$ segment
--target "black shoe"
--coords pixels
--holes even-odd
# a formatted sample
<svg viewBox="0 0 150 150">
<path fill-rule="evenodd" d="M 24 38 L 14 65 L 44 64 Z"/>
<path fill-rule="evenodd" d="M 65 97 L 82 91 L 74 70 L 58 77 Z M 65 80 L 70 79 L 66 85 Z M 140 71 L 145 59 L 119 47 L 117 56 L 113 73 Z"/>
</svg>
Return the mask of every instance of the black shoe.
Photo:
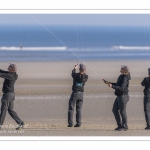
<svg viewBox="0 0 150 150">
<path fill-rule="evenodd" d="M 146 130 L 150 130 L 150 126 L 148 126 L 144 129 Z"/>
<path fill-rule="evenodd" d="M 113 130 L 117 130 L 121 128 L 121 126 L 118 126 L 118 127 Z"/>
<path fill-rule="evenodd" d="M 66 127 L 72 127 L 74 126 L 70 124 Z"/>
<path fill-rule="evenodd" d="M 82 125 L 77 124 L 73 127 L 80 127 Z"/>
<path fill-rule="evenodd" d="M 121 127 L 117 130 L 120 131 L 125 131 L 129 129 L 125 127 Z"/>
<path fill-rule="evenodd" d="M 16 130 L 20 130 L 24 128 L 25 124 L 23 121 L 21 125 L 20 123 L 19 125 L 16 129 Z"/>
<path fill-rule="evenodd" d="M 23 121 L 21 125 L 22 125 L 22 129 L 23 128 L 25 127 L 25 123 Z"/>
</svg>

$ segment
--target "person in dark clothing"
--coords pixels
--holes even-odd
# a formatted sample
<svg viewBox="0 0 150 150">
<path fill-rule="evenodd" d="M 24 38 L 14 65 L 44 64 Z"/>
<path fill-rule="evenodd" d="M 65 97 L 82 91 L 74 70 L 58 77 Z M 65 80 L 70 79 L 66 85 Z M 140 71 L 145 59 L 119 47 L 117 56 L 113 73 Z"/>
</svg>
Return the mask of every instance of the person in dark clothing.
<svg viewBox="0 0 150 150">
<path fill-rule="evenodd" d="M 145 77 L 141 83 L 141 85 L 145 87 L 143 91 L 144 95 L 144 102 L 143 100 L 144 106 L 144 110 L 146 123 L 147 125 L 145 129 L 148 130 L 150 130 L 150 69 L 149 67 L 148 72 L 149 77 Z"/>
<path fill-rule="evenodd" d="M 71 75 L 73 79 L 72 93 L 69 101 L 68 116 L 68 127 L 72 127 L 73 125 L 73 115 L 75 104 L 76 106 L 76 122 L 77 124 L 73 127 L 80 127 L 81 125 L 81 113 L 83 101 L 84 93 L 84 87 L 85 83 L 88 79 L 88 75 L 86 75 L 85 70 L 86 72 L 86 68 L 85 65 L 81 64 L 79 66 L 79 73 L 76 73 L 76 68 L 77 70 L 78 65 L 75 65 L 74 70 L 73 68 L 72 73 Z"/>
<path fill-rule="evenodd" d="M 7 109 L 8 111 L 8 112 L 12 118 L 16 121 L 19 126 L 15 129 L 19 130 L 23 128 L 25 124 L 24 123 L 19 117 L 15 111 L 13 110 L 14 106 L 15 95 L 14 90 L 14 85 L 16 81 L 18 78 L 18 76 L 16 72 L 17 70 L 17 68 L 15 64 L 10 64 L 8 68 L 8 71 L 4 71 L 0 69 L 0 77 L 3 78 L 4 78 L 3 88 L 2 89 L 3 95 L 1 101 L 2 104 L 1 105 L 0 123 L 0 128 L 1 128 L 4 122 L 6 115 Z"/>
<path fill-rule="evenodd" d="M 129 94 L 128 96 L 129 89 L 128 91 L 129 84 L 129 80 L 131 79 L 128 66 L 121 66 L 121 71 L 120 69 L 121 74 L 118 78 L 117 82 L 115 83 L 108 82 L 108 86 L 111 88 L 115 89 L 115 90 L 114 94 L 118 97 L 115 100 L 112 111 L 113 111 L 115 118 L 116 121 L 118 126 L 115 130 L 121 131 L 124 130 L 124 131 L 128 130 L 127 119 L 126 109 L 127 103 L 129 100 Z"/>
</svg>

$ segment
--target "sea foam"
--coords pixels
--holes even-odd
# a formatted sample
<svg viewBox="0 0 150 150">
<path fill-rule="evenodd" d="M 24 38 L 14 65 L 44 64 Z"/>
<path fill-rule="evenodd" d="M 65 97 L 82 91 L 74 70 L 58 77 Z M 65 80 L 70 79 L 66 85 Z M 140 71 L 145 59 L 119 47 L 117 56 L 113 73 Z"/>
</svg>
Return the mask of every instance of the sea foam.
<svg viewBox="0 0 150 150">
<path fill-rule="evenodd" d="M 52 50 L 65 50 L 68 48 L 66 47 L 12 47 L 14 46 L 10 47 L 6 47 L 2 46 L 4 47 L 0 47 L 0 50 L 16 50 L 14 51 L 19 50 L 25 50 L 36 51 L 40 50 L 38 51 L 43 50 L 49 51 Z"/>
<path fill-rule="evenodd" d="M 150 50 L 150 46 L 112 46 L 113 49 L 128 50 Z"/>
</svg>

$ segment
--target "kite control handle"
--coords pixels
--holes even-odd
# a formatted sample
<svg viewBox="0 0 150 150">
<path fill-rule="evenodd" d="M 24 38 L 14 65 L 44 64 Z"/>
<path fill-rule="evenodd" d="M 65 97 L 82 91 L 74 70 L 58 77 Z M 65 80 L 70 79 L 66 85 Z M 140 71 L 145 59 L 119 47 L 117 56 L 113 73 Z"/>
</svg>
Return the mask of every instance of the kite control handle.
<svg viewBox="0 0 150 150">
<path fill-rule="evenodd" d="M 109 82 L 104 79 L 101 80 L 103 80 L 105 84 L 109 84 Z"/>
</svg>

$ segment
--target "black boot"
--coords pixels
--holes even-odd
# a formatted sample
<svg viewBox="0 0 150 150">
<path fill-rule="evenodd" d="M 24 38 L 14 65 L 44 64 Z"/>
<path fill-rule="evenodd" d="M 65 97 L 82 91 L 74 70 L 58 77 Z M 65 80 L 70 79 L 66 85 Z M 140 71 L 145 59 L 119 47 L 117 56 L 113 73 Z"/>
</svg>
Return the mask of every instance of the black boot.
<svg viewBox="0 0 150 150">
<path fill-rule="evenodd" d="M 82 125 L 77 124 L 73 127 L 80 127 Z"/>
<path fill-rule="evenodd" d="M 73 127 L 73 125 L 72 124 L 68 124 L 67 128 L 68 127 Z"/>
<path fill-rule="evenodd" d="M 123 127 L 123 126 L 119 128 L 118 131 L 125 131 L 129 129 L 127 127 Z"/>
<path fill-rule="evenodd" d="M 144 129 L 146 130 L 150 130 L 150 126 L 148 126 Z"/>
<path fill-rule="evenodd" d="M 117 130 L 121 128 L 121 126 L 118 126 L 118 127 L 113 130 Z"/>
</svg>

